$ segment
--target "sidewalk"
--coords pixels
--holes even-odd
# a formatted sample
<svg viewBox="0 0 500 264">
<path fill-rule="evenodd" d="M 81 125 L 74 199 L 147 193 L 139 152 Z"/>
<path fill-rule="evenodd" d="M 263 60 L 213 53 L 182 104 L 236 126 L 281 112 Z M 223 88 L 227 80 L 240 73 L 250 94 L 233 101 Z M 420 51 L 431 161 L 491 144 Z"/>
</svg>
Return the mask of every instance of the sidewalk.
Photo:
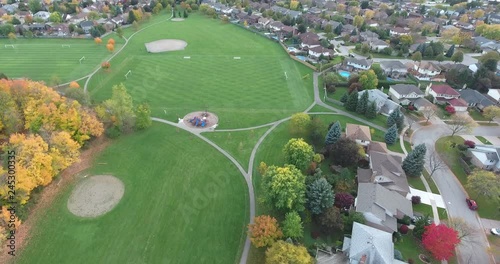
<svg viewBox="0 0 500 264">
<path fill-rule="evenodd" d="M 436 206 L 442 208 L 446 209 L 446 207 L 441 195 L 428 192 L 416 189 L 410 187 L 410 192 L 407 196 L 408 199 L 411 199 L 411 196 L 420 196 L 421 198 L 421 203 L 429 205 L 433 206 L 431 201 L 434 201 Z"/>
</svg>

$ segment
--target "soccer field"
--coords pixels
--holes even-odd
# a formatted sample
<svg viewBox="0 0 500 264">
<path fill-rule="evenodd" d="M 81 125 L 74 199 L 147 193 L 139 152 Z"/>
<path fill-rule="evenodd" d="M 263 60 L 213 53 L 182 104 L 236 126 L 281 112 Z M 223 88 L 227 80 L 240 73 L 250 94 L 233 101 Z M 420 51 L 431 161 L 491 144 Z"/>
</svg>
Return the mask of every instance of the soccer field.
<svg viewBox="0 0 500 264">
<path fill-rule="evenodd" d="M 120 39 L 115 35 L 111 35 L 103 39 L 103 43 L 99 45 L 95 44 L 92 39 L 18 39 L 13 41 L 4 39 L 0 39 L 0 72 L 4 73 L 10 78 L 27 78 L 38 81 L 44 81 L 50 84 L 51 78 L 57 77 L 63 82 L 68 82 L 86 75 L 96 68 L 111 54 L 106 48 L 106 41 L 112 37 L 116 40 L 115 51 L 120 48 L 124 41 Z"/>
<path fill-rule="evenodd" d="M 97 102 L 111 97 L 111 86 L 123 82 L 136 102 L 148 101 L 152 108 L 152 115 L 174 121 L 192 111 L 205 110 L 218 114 L 221 127 L 243 127 L 270 122 L 307 108 L 312 102 L 312 71 L 303 65 L 290 59 L 285 51 L 276 43 L 237 26 L 193 14 L 186 21 L 161 23 L 142 31 L 133 37 L 123 51 L 111 61 L 111 72 L 101 71 L 92 78 L 88 87 L 91 95 Z M 161 53 L 147 53 L 144 43 L 162 39 L 181 39 L 188 43 L 185 50 Z M 130 70 L 128 78 L 124 75 Z"/>
</svg>

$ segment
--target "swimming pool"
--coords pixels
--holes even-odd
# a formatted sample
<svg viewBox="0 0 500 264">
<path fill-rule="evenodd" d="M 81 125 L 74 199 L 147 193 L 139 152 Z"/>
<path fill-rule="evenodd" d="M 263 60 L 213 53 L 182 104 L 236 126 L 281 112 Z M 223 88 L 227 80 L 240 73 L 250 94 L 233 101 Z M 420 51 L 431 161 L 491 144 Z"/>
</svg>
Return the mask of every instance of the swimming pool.
<svg viewBox="0 0 500 264">
<path fill-rule="evenodd" d="M 304 56 L 296 55 L 298 56 L 294 56 L 298 59 L 304 61 L 306 61 L 306 57 Z"/>
<path fill-rule="evenodd" d="M 349 79 L 350 76 L 350 72 L 342 71 L 338 71 L 339 75 L 340 75 L 345 78 L 348 79 Z"/>
</svg>

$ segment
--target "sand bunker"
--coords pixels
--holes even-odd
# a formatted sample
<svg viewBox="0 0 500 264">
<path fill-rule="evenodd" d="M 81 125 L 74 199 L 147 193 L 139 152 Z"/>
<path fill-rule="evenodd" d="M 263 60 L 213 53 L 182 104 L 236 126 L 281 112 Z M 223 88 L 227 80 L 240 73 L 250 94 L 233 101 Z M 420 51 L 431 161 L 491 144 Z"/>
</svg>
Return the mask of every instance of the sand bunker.
<svg viewBox="0 0 500 264">
<path fill-rule="evenodd" d="M 171 21 L 177 22 L 184 21 L 184 18 L 172 18 Z"/>
<path fill-rule="evenodd" d="M 70 212 L 81 217 L 96 217 L 107 213 L 115 207 L 123 196 L 125 188 L 123 182 L 114 176 L 106 175 L 95 175 L 97 176 L 92 176 L 85 179 L 80 182 L 73 191 L 68 201 L 67 206 Z"/>
<path fill-rule="evenodd" d="M 186 42 L 182 40 L 168 39 L 162 39 L 164 40 L 159 40 L 147 43 L 145 43 L 146 48 L 148 52 L 153 53 L 165 52 L 170 51 L 182 50 L 187 46 Z"/>
<path fill-rule="evenodd" d="M 218 124 L 218 116 L 210 112 L 200 111 L 196 111 L 198 112 L 193 112 L 186 115 L 183 119 L 184 124 L 189 127 L 194 128 L 206 129 Z"/>
</svg>

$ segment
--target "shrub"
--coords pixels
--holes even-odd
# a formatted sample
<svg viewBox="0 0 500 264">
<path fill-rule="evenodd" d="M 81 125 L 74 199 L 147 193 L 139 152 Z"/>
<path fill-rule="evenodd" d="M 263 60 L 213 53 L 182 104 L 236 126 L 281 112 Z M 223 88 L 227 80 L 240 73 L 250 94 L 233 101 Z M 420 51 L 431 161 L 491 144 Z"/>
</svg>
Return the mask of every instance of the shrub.
<svg viewBox="0 0 500 264">
<path fill-rule="evenodd" d="M 445 107 L 445 111 L 446 110 L 448 114 L 455 114 L 456 111 L 454 107 L 450 105 L 448 105 Z"/>
<path fill-rule="evenodd" d="M 112 66 L 111 65 L 108 61 L 106 61 L 102 63 L 101 66 L 103 69 L 108 69 Z"/>
<path fill-rule="evenodd" d="M 415 110 L 415 107 L 413 105 L 409 105 L 408 108 L 408 110 L 413 111 Z"/>
<path fill-rule="evenodd" d="M 465 140 L 464 143 L 464 145 L 466 145 L 470 148 L 475 148 L 475 142 L 474 142 L 470 140 Z"/>
<path fill-rule="evenodd" d="M 412 204 L 417 205 L 421 203 L 421 197 L 419 196 L 412 196 L 411 200 L 412 202 Z"/>
<path fill-rule="evenodd" d="M 411 221 L 411 218 L 407 215 L 405 215 L 402 219 L 398 219 L 397 222 L 405 225 L 410 225 Z"/>
<path fill-rule="evenodd" d="M 468 145 L 460 144 L 456 147 L 460 150 L 458 151 L 466 151 L 469 147 Z"/>
<path fill-rule="evenodd" d="M 408 264 L 414 264 L 415 263 L 413 259 L 409 258 L 411 259 L 408 259 Z"/>
<path fill-rule="evenodd" d="M 108 138 L 116 138 L 120 136 L 121 135 L 121 131 L 117 126 L 113 126 L 107 129 L 106 129 L 105 133 Z"/>
<path fill-rule="evenodd" d="M 405 235 L 407 234 L 409 230 L 408 226 L 403 224 L 403 225 L 400 226 L 399 231 L 401 234 Z"/>
</svg>

